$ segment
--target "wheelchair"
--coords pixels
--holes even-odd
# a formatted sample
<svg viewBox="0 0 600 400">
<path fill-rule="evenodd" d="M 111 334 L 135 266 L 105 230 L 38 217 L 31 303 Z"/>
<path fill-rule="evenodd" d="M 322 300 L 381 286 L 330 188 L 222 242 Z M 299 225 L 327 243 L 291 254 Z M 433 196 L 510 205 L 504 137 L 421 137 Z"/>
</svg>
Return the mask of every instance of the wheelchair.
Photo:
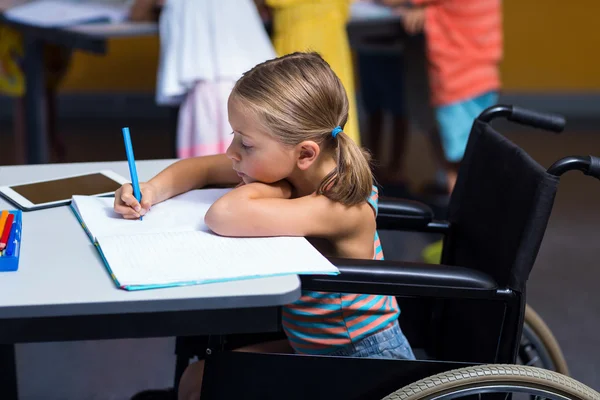
<svg viewBox="0 0 600 400">
<path fill-rule="evenodd" d="M 475 395 L 488 398 L 507 398 L 506 393 L 519 393 L 553 399 L 600 399 L 599 393 L 561 373 L 549 370 L 563 368 L 550 342 L 553 337 L 539 316 L 526 305 L 526 286 L 546 229 L 561 176 L 568 171 L 576 170 L 600 179 L 600 159 L 592 156 L 570 156 L 559 160 L 546 170 L 523 150 L 492 128 L 491 121 L 501 116 L 513 122 L 556 132 L 563 131 L 565 120 L 560 116 L 545 114 L 507 105 L 496 105 L 485 110 L 474 122 L 447 213 L 447 220 L 436 220 L 430 207 L 416 201 L 381 197 L 379 204 L 378 230 L 397 230 L 444 234 L 441 264 L 410 262 L 329 258 L 341 270 L 337 276 L 301 276 L 302 289 L 319 291 L 392 295 L 397 298 L 401 309 L 400 324 L 417 355 L 417 361 L 304 355 L 244 353 L 229 351 L 223 336 L 209 337 L 206 344 L 200 344 L 195 353 L 206 359 L 201 399 L 318 399 L 325 398 L 394 400 L 445 399 Z M 197 338 L 178 338 L 176 384 L 191 355 L 184 341 Z M 542 359 L 543 368 L 517 364 L 519 358 L 522 364 L 533 364 L 532 359 Z M 533 349 L 538 352 L 532 356 L 526 351 Z"/>
</svg>

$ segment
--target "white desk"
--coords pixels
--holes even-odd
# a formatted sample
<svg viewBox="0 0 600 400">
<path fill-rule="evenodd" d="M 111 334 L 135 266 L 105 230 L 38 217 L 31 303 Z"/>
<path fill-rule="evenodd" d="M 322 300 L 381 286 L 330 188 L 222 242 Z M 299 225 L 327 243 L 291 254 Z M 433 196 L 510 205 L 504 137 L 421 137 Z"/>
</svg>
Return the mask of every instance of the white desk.
<svg viewBox="0 0 600 400">
<path fill-rule="evenodd" d="M 226 334 L 276 331 L 279 326 L 279 306 L 293 302 L 300 297 L 300 281 L 296 275 L 212 284 L 131 292 L 118 289 L 109 276 L 97 252 L 68 206 L 23 213 L 23 227 L 19 269 L 15 272 L 0 272 L 0 371 L 0 392 L 5 400 L 16 396 L 16 375 L 14 371 L 14 343 L 26 342 L 193 335 Z M 89 172 L 102 169 L 109 169 L 128 177 L 128 164 L 124 162 L 14 166 L 0 167 L 0 185 L 64 176 L 77 172 Z M 137 167 L 140 180 L 148 180 L 174 160 L 139 161 Z M 14 209 L 11 204 L 0 198 L 0 209 Z"/>
<path fill-rule="evenodd" d="M 44 317 L 139 312 L 149 312 L 272 306 L 290 303 L 296 300 L 300 294 L 299 280 L 297 275 L 163 289 L 130 292 L 116 288 L 97 252 L 68 206 L 61 207 L 23 213 L 23 235 L 19 271 L 12 273 L 0 273 L 0 318 Z M 128 177 L 127 162 L 109 163 L 70 164 L 0 167 L 0 185 L 26 181 L 32 178 L 41 179 L 56 177 L 70 173 L 109 169 Z M 147 180 L 173 161 L 147 161 L 138 163 L 138 172 L 141 180 Z M 0 208 L 14 208 L 2 198 Z"/>
</svg>

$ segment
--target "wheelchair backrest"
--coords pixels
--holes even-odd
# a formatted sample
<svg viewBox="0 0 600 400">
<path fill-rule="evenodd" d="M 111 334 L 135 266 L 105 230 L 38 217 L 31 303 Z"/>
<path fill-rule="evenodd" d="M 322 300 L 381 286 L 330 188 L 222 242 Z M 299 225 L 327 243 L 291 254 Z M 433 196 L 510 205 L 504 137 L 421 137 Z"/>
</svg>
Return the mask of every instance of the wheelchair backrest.
<svg viewBox="0 0 600 400">
<path fill-rule="evenodd" d="M 548 173 L 522 149 L 496 131 L 487 123 L 475 119 L 471 132 L 454 191 L 451 197 L 448 214 L 452 230 L 445 240 L 442 262 L 449 265 L 458 265 L 483 271 L 492 276 L 500 286 L 522 291 L 537 256 L 553 205 L 559 178 Z"/>
</svg>

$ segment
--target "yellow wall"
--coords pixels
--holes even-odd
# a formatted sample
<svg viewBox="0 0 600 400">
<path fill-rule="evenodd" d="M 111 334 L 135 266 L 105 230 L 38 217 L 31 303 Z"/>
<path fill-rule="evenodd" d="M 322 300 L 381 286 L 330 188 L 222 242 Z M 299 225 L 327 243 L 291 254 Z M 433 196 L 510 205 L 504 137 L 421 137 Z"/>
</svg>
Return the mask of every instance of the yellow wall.
<svg viewBox="0 0 600 400">
<path fill-rule="evenodd" d="M 504 17 L 505 59 L 502 67 L 503 85 L 505 90 L 522 91 L 600 91 L 600 0 L 504 0 Z"/>
<path fill-rule="evenodd" d="M 153 92 L 155 86 L 159 47 L 158 37 L 143 37 L 139 38 L 115 39 L 108 42 L 107 55 L 102 56 L 79 52 L 75 52 L 70 69 L 61 86 L 61 90 L 67 92 L 82 92 L 86 91 L 101 92 L 121 91 L 130 92 Z"/>
<path fill-rule="evenodd" d="M 556 91 L 600 91 L 600 83 L 600 0 L 504 0 L 504 20 L 505 54 L 502 70 L 504 91 Z M 108 56 L 94 56 L 79 52 L 75 54 L 71 68 L 63 84 L 63 90 L 71 92 L 84 91 L 135 91 L 150 92 L 154 91 L 159 44 L 157 37 L 121 39 L 109 41 Z"/>
</svg>

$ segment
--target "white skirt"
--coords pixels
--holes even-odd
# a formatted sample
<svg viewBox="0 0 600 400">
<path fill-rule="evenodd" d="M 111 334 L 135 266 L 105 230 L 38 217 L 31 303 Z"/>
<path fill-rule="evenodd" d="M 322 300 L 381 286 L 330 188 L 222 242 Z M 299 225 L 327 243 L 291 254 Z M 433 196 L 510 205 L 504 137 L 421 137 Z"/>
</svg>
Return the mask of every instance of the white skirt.
<svg viewBox="0 0 600 400">
<path fill-rule="evenodd" d="M 227 111 L 227 100 L 236 81 L 247 71 L 259 63 L 275 57 L 275 52 L 252 0 L 167 0 L 160 17 L 160 56 L 157 80 L 156 102 L 163 105 L 180 105 L 177 133 L 177 152 L 179 158 L 224 153 L 232 140 Z"/>
</svg>

